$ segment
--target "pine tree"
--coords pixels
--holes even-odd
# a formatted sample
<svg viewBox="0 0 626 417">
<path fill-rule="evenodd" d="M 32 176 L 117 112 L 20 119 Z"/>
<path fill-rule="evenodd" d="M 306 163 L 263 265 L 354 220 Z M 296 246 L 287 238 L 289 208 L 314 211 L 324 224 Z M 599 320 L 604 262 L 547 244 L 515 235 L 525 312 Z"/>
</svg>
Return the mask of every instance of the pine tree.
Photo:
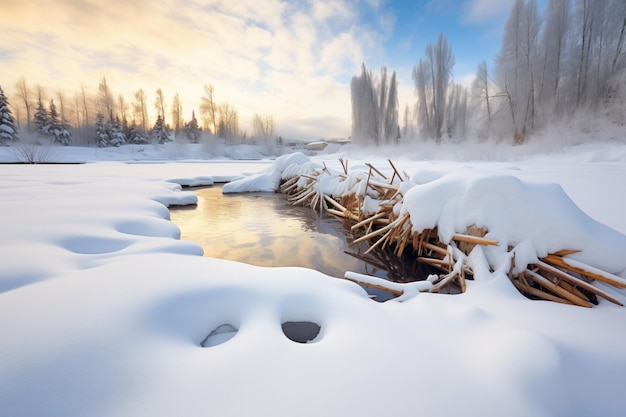
<svg viewBox="0 0 626 417">
<path fill-rule="evenodd" d="M 110 138 L 109 133 L 106 128 L 104 124 L 104 116 L 99 111 L 97 115 L 96 128 L 96 140 L 99 147 L 108 147 L 110 142 Z"/>
<path fill-rule="evenodd" d="M 5 141 L 14 142 L 19 140 L 19 138 L 15 124 L 15 120 L 10 110 L 8 100 L 0 86 L 0 145 L 4 144 Z"/>
<path fill-rule="evenodd" d="M 48 134 L 53 136 L 53 141 L 62 145 L 67 146 L 71 143 L 71 135 L 65 122 L 60 116 L 55 105 L 53 100 L 51 99 L 49 104 L 48 123 Z"/>
<path fill-rule="evenodd" d="M 192 111 L 192 117 L 191 121 L 186 124 L 186 133 L 187 137 L 191 143 L 198 143 L 198 139 L 200 135 L 200 131 L 198 126 L 198 122 L 195 116 L 195 111 Z"/>
<path fill-rule="evenodd" d="M 127 137 L 128 141 L 128 143 L 133 144 L 146 144 L 150 141 L 147 138 L 140 133 L 138 128 L 134 121 L 133 122 L 129 129 L 129 133 Z"/>
<path fill-rule="evenodd" d="M 172 141 L 172 139 L 167 129 L 164 124 L 161 116 L 159 115 L 156 122 L 154 127 L 151 133 L 152 140 L 157 142 L 161 144 Z"/>
<path fill-rule="evenodd" d="M 126 137 L 123 132 L 120 121 L 117 116 L 115 120 L 111 125 L 109 129 L 109 146 L 113 146 L 118 147 L 126 142 Z"/>
<path fill-rule="evenodd" d="M 44 135 L 48 135 L 49 131 L 49 121 L 48 114 L 40 98 L 39 97 L 37 104 L 37 109 L 34 116 L 34 122 L 36 130 L 39 134 Z"/>
</svg>

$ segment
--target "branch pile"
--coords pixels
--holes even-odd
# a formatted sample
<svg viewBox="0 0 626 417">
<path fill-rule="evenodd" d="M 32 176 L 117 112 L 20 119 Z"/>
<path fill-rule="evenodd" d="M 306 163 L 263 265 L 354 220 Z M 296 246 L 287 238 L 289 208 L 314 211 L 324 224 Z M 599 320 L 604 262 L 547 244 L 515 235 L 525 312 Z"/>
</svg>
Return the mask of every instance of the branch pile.
<svg viewBox="0 0 626 417">
<path fill-rule="evenodd" d="M 592 283 L 599 281 L 612 287 L 626 288 L 626 282 L 623 278 L 571 258 L 581 250 L 560 249 L 539 257 L 534 249 L 529 256 L 522 241 L 520 245 L 502 242 L 490 235 L 488 228 L 484 225 L 466 224 L 464 229 L 451 231 L 448 224 L 438 217 L 425 226 L 422 217 L 416 214 L 416 207 L 429 205 L 432 201 L 406 201 L 406 195 L 415 185 L 406 173 L 400 173 L 391 160 L 388 176 L 369 163 L 361 170 L 349 170 L 347 161 L 340 159 L 341 171 L 330 170 L 326 165 L 291 166 L 283 171 L 280 191 L 288 196 L 288 204 L 308 206 L 316 210 L 324 211 L 343 220 L 345 225 L 358 237 L 352 243 L 368 242 L 370 246 L 364 255 L 374 251 L 392 252 L 398 259 L 409 253 L 419 261 L 436 269 L 438 273 L 429 275 L 426 280 L 429 284 L 420 286 L 420 291 L 439 292 L 454 286 L 463 293 L 466 289 L 466 280 L 474 274 L 468 258 L 473 250 L 487 251 L 492 248 L 509 259 L 508 277 L 520 292 L 530 298 L 588 307 L 598 303 L 598 297 L 619 305 L 623 305 L 617 298 Z M 398 286 L 404 285 L 373 277 L 364 278 L 348 272 L 345 278 L 367 285 L 386 289 L 397 296 L 402 293 Z M 510 188 L 520 187 L 516 178 L 514 183 L 507 179 L 495 178 L 495 189 L 504 183 Z M 440 212 L 450 211 L 448 206 L 442 206 Z M 492 273 L 496 265 L 487 262 Z M 446 231 L 442 231 L 439 223 L 445 224 Z M 417 277 L 405 277 L 408 282 Z"/>
</svg>

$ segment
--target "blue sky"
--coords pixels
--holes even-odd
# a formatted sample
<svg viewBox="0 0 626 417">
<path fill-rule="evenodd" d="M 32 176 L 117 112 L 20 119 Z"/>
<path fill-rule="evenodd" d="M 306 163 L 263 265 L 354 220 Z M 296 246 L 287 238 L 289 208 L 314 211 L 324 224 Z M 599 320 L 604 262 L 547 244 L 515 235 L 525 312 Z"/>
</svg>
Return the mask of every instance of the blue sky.
<svg viewBox="0 0 626 417">
<path fill-rule="evenodd" d="M 414 103 L 411 70 L 423 55 L 426 44 L 435 42 L 440 31 L 445 34 L 456 58 L 455 77 L 457 82 L 468 82 L 483 58 L 490 64 L 499 48 L 503 27 L 513 0 L 426 0 L 410 1 L 388 0 L 162 0 L 155 2 L 148 0 L 0 0 L 0 84 L 10 97 L 16 82 L 22 75 L 31 86 L 39 84 L 45 87 L 46 98 L 55 98 L 59 90 L 71 96 L 83 86 L 95 94 L 99 82 L 105 75 L 114 95 L 121 95 L 130 103 L 136 90 L 144 88 L 151 106 L 156 89 L 161 88 L 169 104 L 177 92 L 182 99 L 185 118 L 198 108 L 204 84 L 213 84 L 217 102 L 227 102 L 238 108 L 242 130 L 250 131 L 249 122 L 255 114 L 272 114 L 281 135 L 309 139 L 324 137 L 344 137 L 350 135 L 350 78 L 358 73 L 362 61 L 376 73 L 382 65 L 397 72 L 400 88 L 400 107 Z"/>
</svg>

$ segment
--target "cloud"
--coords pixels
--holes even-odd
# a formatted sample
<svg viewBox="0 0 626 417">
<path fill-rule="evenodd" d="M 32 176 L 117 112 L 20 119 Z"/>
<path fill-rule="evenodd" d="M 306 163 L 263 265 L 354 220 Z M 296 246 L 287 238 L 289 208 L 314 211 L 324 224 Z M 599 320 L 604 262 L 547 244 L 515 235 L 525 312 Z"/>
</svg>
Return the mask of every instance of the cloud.
<svg viewBox="0 0 626 417">
<path fill-rule="evenodd" d="M 363 24 L 365 10 L 371 12 L 371 6 L 347 0 L 297 2 L 274 0 L 213 0 L 163 0 L 155 3 L 145 0 L 58 0 L 52 3 L 47 0 L 0 0 L 0 27 L 4 28 L 0 42 L 0 63 L 6 90 L 23 75 L 31 86 L 38 84 L 48 87 L 51 97 L 58 88 L 71 95 L 83 85 L 94 95 L 99 81 L 105 76 L 114 94 L 121 94 L 131 103 L 134 91 L 143 88 L 151 105 L 156 88 L 162 88 L 168 102 L 179 92 L 186 117 L 199 105 L 203 84 L 213 84 L 217 102 L 228 102 L 238 108 L 242 121 L 254 113 L 274 113 L 275 118 L 286 125 L 301 120 L 319 120 L 325 117 L 344 119 L 344 133 L 349 135 L 349 79 L 368 51 L 376 50 L 379 35 L 391 25 L 389 17 L 368 25 Z M 338 135 L 337 122 L 332 122 L 333 133 L 323 133 L 323 123 L 311 123 L 308 127 L 311 136 Z"/>
<path fill-rule="evenodd" d="M 463 21 L 467 23 L 474 24 L 484 23 L 485 22 L 494 19 L 501 19 L 503 15 L 509 12 L 512 6 L 514 0 L 467 0 L 464 6 L 464 14 Z"/>
</svg>

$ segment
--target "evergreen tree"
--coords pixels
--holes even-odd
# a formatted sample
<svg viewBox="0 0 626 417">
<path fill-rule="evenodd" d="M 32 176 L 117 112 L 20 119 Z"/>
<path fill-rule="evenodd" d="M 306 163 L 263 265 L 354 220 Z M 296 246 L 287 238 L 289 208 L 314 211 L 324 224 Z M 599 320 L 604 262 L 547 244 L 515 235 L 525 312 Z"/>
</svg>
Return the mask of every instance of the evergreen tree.
<svg viewBox="0 0 626 417">
<path fill-rule="evenodd" d="M 186 124 L 186 133 L 187 137 L 191 143 L 198 143 L 198 139 L 200 135 L 200 130 L 198 124 L 198 122 L 195 116 L 195 111 L 192 111 L 192 117 L 191 121 Z"/>
<path fill-rule="evenodd" d="M 48 128 L 48 134 L 53 136 L 53 141 L 62 145 L 67 146 L 71 143 L 71 135 L 65 122 L 59 114 L 52 98 L 49 105 Z"/>
<path fill-rule="evenodd" d="M 49 121 L 47 112 L 40 98 L 39 97 L 37 104 L 37 109 L 34 116 L 34 120 L 35 128 L 38 133 L 42 135 L 48 135 L 49 125 Z"/>
<path fill-rule="evenodd" d="M 146 137 L 141 134 L 137 126 L 133 120 L 133 122 L 129 129 L 129 133 L 127 137 L 128 141 L 128 143 L 133 144 L 147 144 L 149 141 Z"/>
<path fill-rule="evenodd" d="M 19 140 L 19 138 L 15 124 L 15 120 L 10 110 L 8 100 L 0 86 L 0 145 L 4 144 L 5 141 L 14 142 Z"/>
<path fill-rule="evenodd" d="M 96 125 L 96 140 L 99 147 L 105 147 L 109 146 L 110 140 L 109 132 L 107 130 L 104 124 L 104 117 L 102 113 L 98 112 L 97 116 Z"/>
<path fill-rule="evenodd" d="M 111 125 L 109 129 L 109 146 L 113 146 L 118 147 L 126 142 L 126 137 L 123 132 L 120 121 L 117 116 L 115 120 Z"/>
<path fill-rule="evenodd" d="M 157 142 L 161 144 L 172 141 L 172 139 L 167 129 L 164 124 L 161 116 L 159 115 L 155 124 L 152 130 L 151 135 L 152 140 Z"/>
</svg>

